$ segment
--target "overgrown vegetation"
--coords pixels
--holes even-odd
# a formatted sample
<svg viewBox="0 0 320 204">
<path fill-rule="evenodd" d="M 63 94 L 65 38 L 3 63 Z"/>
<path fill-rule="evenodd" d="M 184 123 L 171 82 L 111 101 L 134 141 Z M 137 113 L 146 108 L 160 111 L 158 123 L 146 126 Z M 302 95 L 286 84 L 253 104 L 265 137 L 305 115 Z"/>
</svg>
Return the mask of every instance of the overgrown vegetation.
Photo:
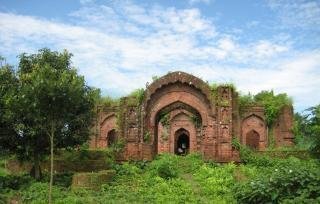
<svg viewBox="0 0 320 204">
<path fill-rule="evenodd" d="M 160 117 L 159 122 L 163 125 L 161 126 L 168 127 L 170 122 L 170 120 L 169 122 L 170 118 L 170 114 L 168 113 L 162 113 L 164 114 L 160 114 L 159 119 Z"/>
<path fill-rule="evenodd" d="M 239 104 L 240 112 L 244 110 L 245 107 L 255 105 L 260 105 L 264 106 L 265 110 L 265 114 L 266 120 L 268 127 L 271 127 L 278 116 L 280 112 L 281 109 L 286 105 L 292 105 L 292 99 L 285 93 L 278 94 L 276 95 L 273 90 L 269 91 L 262 91 L 255 95 L 251 95 L 250 93 L 246 95 L 240 95 L 239 100 Z"/>
<path fill-rule="evenodd" d="M 211 96 L 212 95 L 214 99 L 217 99 L 218 93 L 218 87 L 226 87 L 230 88 L 234 91 L 236 91 L 236 88 L 234 84 L 232 83 L 210 83 L 212 84 L 208 84 L 210 88 L 211 92 Z"/>
<path fill-rule="evenodd" d="M 124 100 L 115 99 L 108 97 L 101 97 L 98 91 L 86 86 L 84 81 L 70 65 L 71 54 L 66 52 L 59 53 L 44 49 L 33 55 L 21 54 L 19 67 L 17 72 L 10 66 L 1 64 L 0 75 L 0 177 L 0 203 L 47 203 L 51 200 L 47 195 L 52 193 L 53 203 L 218 203 L 320 203 L 320 105 L 310 108 L 304 113 L 295 115 L 294 131 L 298 146 L 308 147 L 317 160 L 300 154 L 295 157 L 287 153 L 278 158 L 271 151 L 266 154 L 257 154 L 234 139 L 233 146 L 239 150 L 242 163 L 237 165 L 233 163 L 221 164 L 210 161 L 205 162 L 199 154 L 190 154 L 184 157 L 169 154 L 159 155 L 154 161 L 130 161 L 119 164 L 116 157 L 124 149 L 124 141 L 119 139 L 106 150 L 88 150 L 85 144 L 75 151 L 69 151 L 88 140 L 88 128 L 93 115 L 92 110 L 98 106 L 109 107 L 116 107 L 124 103 L 128 106 L 138 106 L 143 104 L 145 89 L 137 89 Z M 104 159 L 108 165 L 102 167 L 116 173 L 113 179 L 100 180 L 103 174 L 91 173 L 83 173 L 93 176 L 90 180 L 93 190 L 79 188 L 71 190 L 71 183 L 74 172 L 55 173 L 55 180 L 53 180 L 53 148 L 64 148 L 63 154 L 56 151 L 57 158 L 71 164 L 79 162 L 85 167 L 92 160 Z M 239 98 L 240 111 L 251 105 L 261 105 L 265 106 L 267 125 L 271 127 L 283 106 L 292 104 L 292 100 L 285 94 L 276 94 L 272 91 L 263 91 L 255 95 L 244 95 Z M 50 142 L 51 154 L 51 174 L 42 171 L 42 178 L 38 168 L 37 179 L 30 176 L 28 172 L 13 175 L 6 167 L 9 153 L 14 153 L 21 159 L 27 159 L 39 166 L 39 161 L 48 155 Z M 117 113 L 117 125 L 121 135 L 125 110 L 121 108 Z M 169 114 L 162 114 L 159 120 L 165 128 L 169 125 Z M 218 84 L 211 84 L 212 96 L 217 97 Z M 201 122 L 200 117 L 196 116 L 190 118 L 197 128 Z M 151 142 L 151 133 L 146 131 L 143 137 L 144 142 Z M 230 105 L 227 100 L 220 100 L 219 104 L 225 106 Z M 236 88 L 231 84 L 221 84 L 227 87 Z M 168 135 L 164 135 L 163 139 L 167 139 Z M 50 180 L 50 190 L 47 186 Z M 159 80 L 156 76 L 152 80 Z"/>
<path fill-rule="evenodd" d="M 246 149 L 246 153 L 241 155 L 246 163 L 237 165 L 232 163 L 226 164 L 220 164 L 212 162 L 204 162 L 199 154 L 190 154 L 184 157 L 169 154 L 159 155 L 154 161 L 148 162 L 144 161 L 128 162 L 121 164 L 116 164 L 112 167 L 116 172 L 115 177 L 94 191 L 84 189 L 70 190 L 70 175 L 65 174 L 63 179 L 57 180 L 53 187 L 53 198 L 55 203 L 104 203 L 108 200 L 108 203 L 299 203 L 303 202 L 316 203 L 320 202 L 320 181 L 319 162 L 315 160 L 302 160 L 293 157 L 282 159 L 276 159 L 258 155 Z M 36 181 L 27 176 L 22 175 L 14 177 L 6 177 L 6 184 L 2 185 L 1 191 L 2 199 L 10 198 L 25 203 L 47 203 L 47 179 Z"/>
<path fill-rule="evenodd" d="M 296 145 L 300 147 L 310 149 L 311 153 L 317 158 L 320 159 L 320 104 L 317 105 L 306 110 L 301 114 L 297 113 L 295 115 L 295 122 L 294 126 L 293 131 L 295 135 Z"/>
<path fill-rule="evenodd" d="M 99 96 L 97 103 L 99 106 L 106 107 L 115 107 L 119 106 L 120 100 L 119 98 L 113 98 L 109 96 L 100 96 L 100 95 L 99 93 L 100 98 Z"/>
<path fill-rule="evenodd" d="M 197 128 L 201 127 L 201 122 L 202 124 L 201 117 L 199 115 L 195 115 L 193 114 L 190 118 L 191 121 L 195 126 Z"/>
<path fill-rule="evenodd" d="M 245 170 L 245 174 L 241 175 L 244 181 L 237 183 L 234 187 L 235 197 L 239 203 L 299 203 L 301 202 L 316 203 L 320 202 L 320 172 L 318 171 L 319 165 L 319 161 L 310 159 L 308 160 L 301 160 L 294 157 L 290 157 L 287 159 L 273 158 L 266 156 L 254 154 L 251 150 L 246 147 L 239 145 L 239 143 L 235 141 L 234 146 L 240 150 L 240 155 L 243 161 L 246 165 L 242 165 L 242 171 Z M 249 175 L 250 179 L 247 178 Z"/>
<path fill-rule="evenodd" d="M 141 89 L 137 89 L 131 92 L 128 96 L 127 100 L 128 100 L 127 102 L 129 106 L 137 106 L 141 105 L 144 99 L 144 95 L 145 91 L 143 88 L 139 88 Z"/>
<path fill-rule="evenodd" d="M 149 142 L 151 138 L 151 134 L 148 130 L 147 133 L 146 131 L 143 137 L 143 141 L 145 142 Z"/>
</svg>

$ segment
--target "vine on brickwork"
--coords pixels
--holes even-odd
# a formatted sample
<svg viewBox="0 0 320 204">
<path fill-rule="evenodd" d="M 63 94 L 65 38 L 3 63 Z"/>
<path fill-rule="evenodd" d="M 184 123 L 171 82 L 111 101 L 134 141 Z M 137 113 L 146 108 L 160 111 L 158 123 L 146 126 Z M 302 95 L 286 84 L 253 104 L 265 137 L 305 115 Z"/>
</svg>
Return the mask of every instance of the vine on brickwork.
<svg viewBox="0 0 320 204">
<path fill-rule="evenodd" d="M 282 108 L 287 105 L 291 106 L 292 104 L 292 99 L 285 93 L 283 93 L 275 95 L 273 91 L 273 90 L 269 91 L 262 91 L 255 95 L 251 95 L 250 93 L 246 95 L 240 95 L 239 98 L 239 105 L 240 113 L 244 113 L 242 112 L 249 106 L 260 105 L 264 107 L 265 111 L 265 116 L 268 127 L 272 127 L 272 126 L 279 114 Z"/>
<path fill-rule="evenodd" d="M 197 128 L 201 127 L 201 119 L 199 115 L 192 115 L 191 114 L 190 119 L 195 126 Z"/>
<path fill-rule="evenodd" d="M 146 131 L 146 132 L 143 137 L 143 141 L 145 142 L 149 142 L 151 138 L 151 134 L 150 131 Z"/>
</svg>

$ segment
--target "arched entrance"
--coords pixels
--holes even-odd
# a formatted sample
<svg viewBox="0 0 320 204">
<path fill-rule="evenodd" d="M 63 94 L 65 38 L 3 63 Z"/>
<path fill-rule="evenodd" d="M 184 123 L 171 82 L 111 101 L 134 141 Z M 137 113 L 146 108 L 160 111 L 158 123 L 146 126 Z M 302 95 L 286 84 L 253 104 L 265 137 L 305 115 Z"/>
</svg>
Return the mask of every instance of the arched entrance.
<svg viewBox="0 0 320 204">
<path fill-rule="evenodd" d="M 180 155 L 185 155 L 189 153 L 190 147 L 190 135 L 188 131 L 182 128 L 182 129 L 177 130 L 175 134 L 175 154 Z"/>
<path fill-rule="evenodd" d="M 254 130 L 252 130 L 248 132 L 246 136 L 246 142 L 247 146 L 253 149 L 258 150 L 259 148 L 259 143 L 260 137 L 258 133 Z"/>
<path fill-rule="evenodd" d="M 183 154 L 197 151 L 197 132 L 202 124 L 202 119 L 200 114 L 195 108 L 181 102 L 176 102 L 167 106 L 160 110 L 156 116 L 156 121 L 154 137 L 153 141 L 156 149 L 156 154 L 163 153 L 168 153 L 179 154 L 177 145 L 178 137 L 184 132 L 187 137 L 182 136 L 179 140 L 180 147 L 185 150 L 186 146 L 182 148 L 182 143 L 187 144 L 188 152 L 182 151 Z"/>
<path fill-rule="evenodd" d="M 212 137 L 214 137 L 214 126 L 209 124 L 213 124 L 216 113 L 213 99 L 210 88 L 207 84 L 200 79 L 191 75 L 181 72 L 173 72 L 155 81 L 147 87 L 144 97 L 143 104 L 144 116 L 142 119 L 144 124 L 141 136 L 143 140 L 142 154 L 152 158 L 159 153 L 176 153 L 177 149 L 179 136 L 175 137 L 176 131 L 182 128 L 188 131 L 187 137 L 181 135 L 180 144 L 182 145 L 182 137 L 188 145 L 188 150 L 184 153 L 193 152 L 203 152 L 203 154 L 214 152 L 213 145 L 203 142 L 200 134 L 203 128 Z"/>
<path fill-rule="evenodd" d="M 267 139 L 266 124 L 264 119 L 257 115 L 253 114 L 251 114 L 244 119 L 241 125 L 242 130 L 241 137 L 241 143 L 244 144 L 253 149 L 259 150 L 263 150 L 266 148 L 267 144 Z"/>
<path fill-rule="evenodd" d="M 107 135 L 107 147 L 109 147 L 113 145 L 116 141 L 117 137 L 116 139 L 116 133 L 115 129 L 113 129 L 109 131 Z"/>
</svg>

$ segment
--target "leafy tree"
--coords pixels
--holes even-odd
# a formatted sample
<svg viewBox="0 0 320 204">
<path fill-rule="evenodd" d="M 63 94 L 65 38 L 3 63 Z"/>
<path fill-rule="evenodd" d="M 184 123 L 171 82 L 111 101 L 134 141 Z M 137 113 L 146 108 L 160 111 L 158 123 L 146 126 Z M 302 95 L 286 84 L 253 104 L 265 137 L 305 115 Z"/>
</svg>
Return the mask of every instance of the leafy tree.
<svg viewBox="0 0 320 204">
<path fill-rule="evenodd" d="M 62 148 L 73 147 L 83 143 L 88 140 L 89 133 L 97 91 L 86 85 L 83 77 L 78 75 L 76 69 L 71 66 L 71 54 L 66 51 L 61 53 L 53 52 L 48 49 L 41 49 L 39 53 L 30 55 L 24 54 L 20 55 L 20 60 L 18 72 L 19 85 L 16 93 L 11 98 L 10 109 L 13 113 L 13 117 L 15 121 L 15 134 L 16 146 L 15 152 L 21 157 L 33 160 L 36 177 L 39 177 L 39 157 L 50 152 L 51 169 L 50 174 L 49 203 L 51 203 L 51 193 L 53 178 L 53 154 L 54 148 Z"/>
<path fill-rule="evenodd" d="M 250 106 L 257 105 L 257 102 L 255 102 L 254 97 L 251 93 L 247 93 L 249 94 L 243 94 L 239 95 L 239 104 L 240 112 L 242 113 L 247 106 Z"/>
<path fill-rule="evenodd" d="M 14 130 L 13 122 L 11 119 L 11 112 L 8 110 L 7 105 L 9 102 L 10 96 L 12 96 L 16 91 L 18 83 L 18 81 L 15 75 L 13 68 L 7 64 L 2 65 L 2 61 L 4 61 L 4 58 L 0 56 L 1 65 L 0 68 L 0 149 L 2 153 L 8 150 L 14 143 L 14 137 L 10 138 L 6 136 L 16 135 L 14 134 L 16 134 Z"/>
<path fill-rule="evenodd" d="M 310 149 L 311 153 L 315 156 L 320 159 L 320 104 L 306 110 L 310 112 L 309 113 L 307 119 L 307 125 L 306 134 L 310 135 L 312 141 Z"/>
<path fill-rule="evenodd" d="M 292 105 L 292 100 L 286 93 L 282 93 L 277 95 L 274 94 L 273 90 L 269 91 L 262 91 L 258 93 L 255 95 L 247 94 L 243 94 L 239 96 L 239 103 L 240 111 L 244 111 L 242 110 L 247 106 L 261 105 L 264 106 L 265 110 L 266 121 L 268 126 L 271 127 L 279 114 L 281 109 L 286 105 Z"/>
<path fill-rule="evenodd" d="M 292 99 L 288 97 L 289 96 L 285 93 L 283 93 L 276 95 L 274 94 L 273 90 L 269 91 L 262 91 L 254 96 L 254 101 L 258 103 L 263 105 L 265 109 L 266 120 L 267 124 L 269 127 L 271 126 L 278 115 L 282 107 L 286 105 L 291 105 L 292 103 Z"/>
<path fill-rule="evenodd" d="M 293 131 L 295 138 L 295 143 L 297 147 L 305 149 L 309 149 L 311 144 L 312 144 L 312 139 L 309 134 L 309 127 L 308 116 L 304 114 L 300 113 L 295 113 L 294 118 L 294 122 Z"/>
</svg>

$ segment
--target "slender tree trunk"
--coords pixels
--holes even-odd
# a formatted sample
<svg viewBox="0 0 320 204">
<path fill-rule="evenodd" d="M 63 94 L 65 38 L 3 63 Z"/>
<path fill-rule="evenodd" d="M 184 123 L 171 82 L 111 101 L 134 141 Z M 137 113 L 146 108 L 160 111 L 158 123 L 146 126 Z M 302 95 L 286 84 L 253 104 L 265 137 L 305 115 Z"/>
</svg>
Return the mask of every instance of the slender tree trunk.
<svg viewBox="0 0 320 204">
<path fill-rule="evenodd" d="M 53 177 L 53 152 L 54 144 L 53 146 L 54 138 L 54 123 L 51 124 L 50 136 L 49 134 L 50 140 L 50 176 L 49 193 L 49 204 L 53 203 L 52 202 L 52 193 Z"/>
<path fill-rule="evenodd" d="M 40 168 L 39 155 L 36 151 L 34 154 L 34 176 L 36 180 L 39 180 L 40 178 Z"/>
</svg>

